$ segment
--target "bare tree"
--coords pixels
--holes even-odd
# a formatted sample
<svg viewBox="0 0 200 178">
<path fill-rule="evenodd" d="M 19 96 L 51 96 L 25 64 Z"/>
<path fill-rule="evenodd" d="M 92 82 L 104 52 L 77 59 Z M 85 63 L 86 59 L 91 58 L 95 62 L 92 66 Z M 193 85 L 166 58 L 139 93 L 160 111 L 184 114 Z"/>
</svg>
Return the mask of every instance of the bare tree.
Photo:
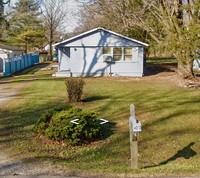
<svg viewBox="0 0 200 178">
<path fill-rule="evenodd" d="M 193 67 L 193 62 L 197 57 L 197 52 L 200 47 L 200 37 L 199 39 L 200 31 L 200 0 L 131 0 L 98 0 L 98 6 L 97 11 L 101 12 L 102 16 L 100 23 L 105 25 L 108 28 L 115 31 L 131 36 L 138 35 L 138 39 L 146 41 L 158 51 L 165 53 L 172 54 L 177 58 L 179 67 L 179 72 L 183 77 L 188 78 L 194 78 Z M 86 21 L 91 20 L 91 16 Z"/>
<path fill-rule="evenodd" d="M 179 71 L 178 69 L 179 74 L 185 78 L 194 78 L 193 67 L 193 62 L 197 57 L 197 50 L 200 46 L 200 40 L 199 36 L 200 32 L 200 15 L 199 11 L 200 7 L 200 3 L 199 0 L 195 0 L 191 1 L 187 0 L 142 0 L 143 5 L 140 11 L 140 17 L 133 14 L 132 21 L 133 25 L 137 26 L 146 30 L 152 38 L 157 44 L 157 47 L 161 47 L 174 55 L 178 61 Z M 161 33 L 157 33 L 158 29 L 157 26 L 159 26 Z"/>
<path fill-rule="evenodd" d="M 65 7 L 64 8 L 63 0 L 44 0 L 46 1 L 42 1 L 42 7 L 41 5 L 42 14 L 42 18 L 43 18 L 46 30 L 46 38 L 48 39 L 50 58 L 51 61 L 53 57 L 53 50 L 52 45 L 55 41 L 55 39 L 58 33 L 63 30 L 66 26 L 66 23 L 65 23 L 67 11 Z"/>
</svg>

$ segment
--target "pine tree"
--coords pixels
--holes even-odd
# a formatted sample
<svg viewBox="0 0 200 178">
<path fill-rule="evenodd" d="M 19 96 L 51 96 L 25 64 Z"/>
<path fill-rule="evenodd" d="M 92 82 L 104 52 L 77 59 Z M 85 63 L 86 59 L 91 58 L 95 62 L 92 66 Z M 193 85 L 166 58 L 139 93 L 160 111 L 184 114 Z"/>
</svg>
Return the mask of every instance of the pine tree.
<svg viewBox="0 0 200 178">
<path fill-rule="evenodd" d="M 41 48 L 44 41 L 44 28 L 42 24 L 42 22 L 39 18 L 40 14 L 39 11 L 39 7 L 35 0 L 19 0 L 19 2 L 17 2 L 13 8 L 13 10 L 10 21 L 10 31 L 9 33 L 10 37 L 9 41 L 16 46 L 22 47 L 25 51 L 25 53 L 30 52 L 38 48 Z"/>
</svg>

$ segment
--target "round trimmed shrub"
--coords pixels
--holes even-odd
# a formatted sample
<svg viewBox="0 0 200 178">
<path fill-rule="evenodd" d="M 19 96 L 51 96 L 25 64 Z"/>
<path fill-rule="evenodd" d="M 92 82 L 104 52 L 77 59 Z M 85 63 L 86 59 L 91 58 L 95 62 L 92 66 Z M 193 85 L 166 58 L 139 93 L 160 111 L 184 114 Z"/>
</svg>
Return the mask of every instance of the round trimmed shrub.
<svg viewBox="0 0 200 178">
<path fill-rule="evenodd" d="M 71 106 L 67 106 L 67 107 L 60 109 L 57 108 L 46 113 L 42 115 L 35 125 L 34 130 L 39 134 L 41 134 L 45 136 L 50 139 L 60 141 L 64 141 L 71 145 L 79 145 L 85 143 L 87 143 L 93 140 L 98 138 L 100 133 L 100 127 L 99 122 L 97 118 L 97 114 L 93 112 L 89 111 L 83 111 L 82 109 L 74 108 Z M 77 122 L 80 124 L 75 124 L 70 121 L 74 120 L 75 119 L 79 119 Z"/>
</svg>

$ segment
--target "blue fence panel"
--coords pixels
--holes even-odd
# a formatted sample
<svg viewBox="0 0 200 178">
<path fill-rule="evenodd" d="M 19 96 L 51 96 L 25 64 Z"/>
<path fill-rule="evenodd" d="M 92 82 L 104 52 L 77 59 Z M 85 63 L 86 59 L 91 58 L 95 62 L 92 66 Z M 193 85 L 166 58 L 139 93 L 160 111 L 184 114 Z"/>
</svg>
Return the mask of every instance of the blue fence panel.
<svg viewBox="0 0 200 178">
<path fill-rule="evenodd" d="M 28 55 L 25 55 L 25 68 L 28 67 Z"/>
<path fill-rule="evenodd" d="M 32 54 L 30 55 L 31 61 L 31 65 L 35 64 L 34 63 L 34 55 Z"/>
<path fill-rule="evenodd" d="M 34 55 L 34 63 L 39 63 L 39 55 L 37 54 L 38 55 Z"/>
<path fill-rule="evenodd" d="M 10 64 L 10 62 L 4 62 L 4 69 L 3 74 L 4 76 L 8 76 L 11 72 L 10 67 L 11 69 Z"/>
<path fill-rule="evenodd" d="M 21 69 L 24 69 L 25 67 L 25 56 L 23 55 L 21 59 Z"/>
<path fill-rule="evenodd" d="M 15 70 L 15 61 L 11 61 L 11 73 L 17 72 Z"/>
<path fill-rule="evenodd" d="M 31 63 L 31 55 L 32 54 L 28 55 L 28 66 L 29 66 L 33 65 Z"/>
<path fill-rule="evenodd" d="M 15 71 L 17 71 L 17 61 L 13 61 L 15 62 Z"/>
<path fill-rule="evenodd" d="M 16 61 L 16 71 L 22 70 L 21 69 L 21 65 L 22 57 L 21 59 Z"/>
<path fill-rule="evenodd" d="M 11 74 L 21 70 L 30 66 L 32 66 L 36 63 L 39 63 L 39 54 L 32 54 L 34 55 L 28 54 L 30 55 L 25 55 L 19 56 L 16 58 L 10 59 L 6 61 L 4 61 L 3 66 L 4 64 L 3 69 L 4 69 L 3 72 L 3 76 L 7 76 Z"/>
</svg>

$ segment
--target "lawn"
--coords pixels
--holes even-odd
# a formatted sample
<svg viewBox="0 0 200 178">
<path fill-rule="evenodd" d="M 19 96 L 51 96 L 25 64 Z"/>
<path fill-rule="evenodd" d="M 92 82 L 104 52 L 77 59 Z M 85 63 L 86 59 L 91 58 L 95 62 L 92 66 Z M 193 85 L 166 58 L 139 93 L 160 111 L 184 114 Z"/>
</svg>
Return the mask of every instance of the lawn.
<svg viewBox="0 0 200 178">
<path fill-rule="evenodd" d="M 86 83 L 83 96 L 83 101 L 74 105 L 77 107 L 98 112 L 100 117 L 109 120 L 107 127 L 106 137 L 100 141 L 96 141 L 88 145 L 72 147 L 59 143 L 53 143 L 43 138 L 37 138 L 32 131 L 34 124 L 44 112 L 54 107 L 66 104 L 67 98 L 64 79 L 60 78 L 51 78 L 50 71 L 37 71 L 37 73 L 31 72 L 27 73 L 33 80 L 27 80 L 28 84 L 18 96 L 7 104 L 0 108 L 0 137 L 1 149 L 9 153 L 11 156 L 30 161 L 49 161 L 54 164 L 61 166 L 77 175 L 104 175 L 116 177 L 119 176 L 129 176 L 136 174 L 140 176 L 151 175 L 200 175 L 200 139 L 199 135 L 200 115 L 200 90 L 183 88 L 178 86 L 174 83 L 167 80 L 160 80 L 157 76 L 149 78 L 128 78 L 124 77 L 108 78 L 84 78 Z M 141 120 L 143 130 L 139 137 L 139 170 L 130 170 L 130 155 L 129 132 L 128 119 L 129 121 L 129 107 L 131 103 L 135 104 L 137 117 Z M 23 82 L 27 79 L 26 74 L 17 77 L 17 83 Z"/>
</svg>

